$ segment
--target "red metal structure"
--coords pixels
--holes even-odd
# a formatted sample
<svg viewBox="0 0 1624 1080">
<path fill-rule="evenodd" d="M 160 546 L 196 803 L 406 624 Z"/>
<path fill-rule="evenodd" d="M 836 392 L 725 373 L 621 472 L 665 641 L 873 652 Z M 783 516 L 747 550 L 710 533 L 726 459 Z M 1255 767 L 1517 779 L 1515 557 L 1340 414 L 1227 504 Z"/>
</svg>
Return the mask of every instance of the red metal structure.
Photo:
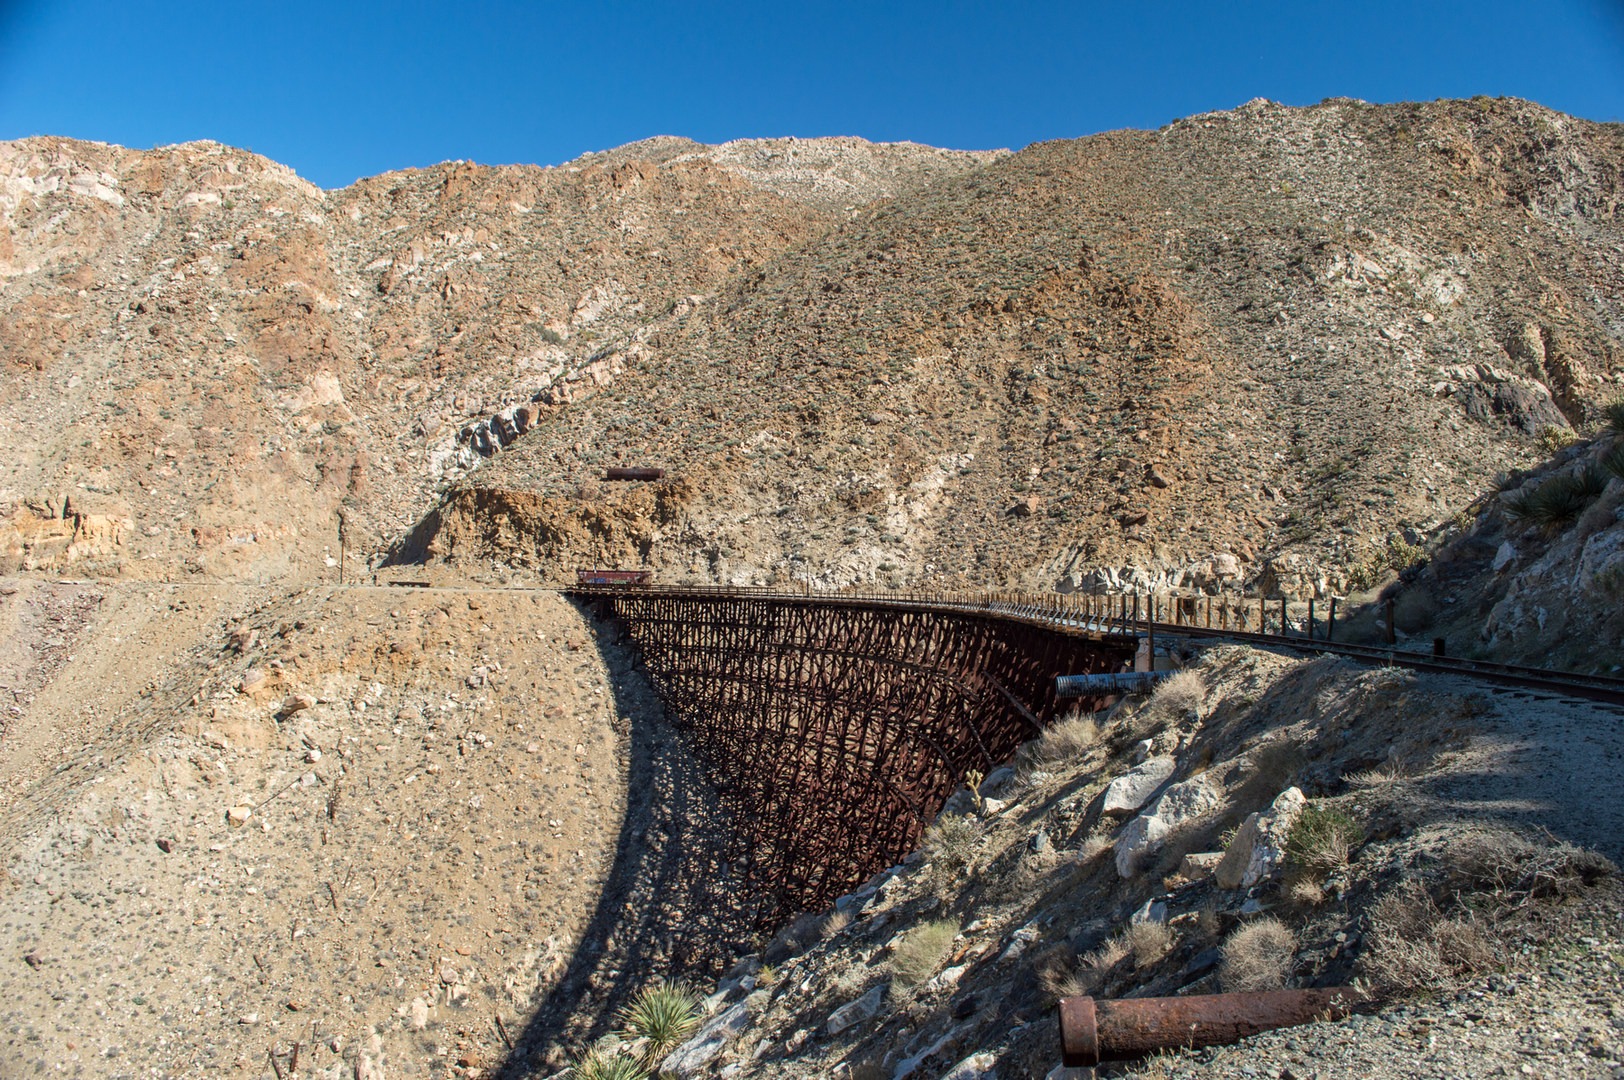
<svg viewBox="0 0 1624 1080">
<path fill-rule="evenodd" d="M 577 573 L 577 585 L 646 586 L 652 581 L 652 572 L 647 570 L 578 569 Z"/>
</svg>

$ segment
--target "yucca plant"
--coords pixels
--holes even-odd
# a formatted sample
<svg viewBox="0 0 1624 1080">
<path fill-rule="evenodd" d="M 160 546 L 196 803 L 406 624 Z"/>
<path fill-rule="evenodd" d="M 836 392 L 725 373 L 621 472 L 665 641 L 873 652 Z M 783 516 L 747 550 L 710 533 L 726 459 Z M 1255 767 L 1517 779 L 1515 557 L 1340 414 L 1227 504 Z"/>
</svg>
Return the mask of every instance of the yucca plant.
<svg viewBox="0 0 1624 1080">
<path fill-rule="evenodd" d="M 1527 496 L 1526 517 L 1552 532 L 1559 531 L 1574 521 L 1605 488 L 1607 479 L 1597 468 L 1587 466 L 1574 473 L 1563 473 L 1548 479 Z"/>
<path fill-rule="evenodd" d="M 1601 469 L 1619 479 L 1624 481 L 1624 441 L 1620 441 L 1614 445 L 1608 453 L 1601 458 L 1600 465 Z"/>
<path fill-rule="evenodd" d="M 1624 435 L 1624 398 L 1620 398 L 1602 407 L 1602 414 L 1608 425 L 1614 433 Z"/>
<path fill-rule="evenodd" d="M 569 1080 L 648 1080 L 648 1072 L 641 1062 L 630 1057 L 593 1048 L 574 1064 L 569 1071 Z"/>
<path fill-rule="evenodd" d="M 643 1067 L 651 1068 L 687 1039 L 699 1025 L 701 1010 L 699 999 L 694 992 L 682 984 L 666 980 L 660 980 L 643 988 L 622 1012 L 619 1019 L 629 1038 L 645 1040 L 642 1056 Z"/>
</svg>

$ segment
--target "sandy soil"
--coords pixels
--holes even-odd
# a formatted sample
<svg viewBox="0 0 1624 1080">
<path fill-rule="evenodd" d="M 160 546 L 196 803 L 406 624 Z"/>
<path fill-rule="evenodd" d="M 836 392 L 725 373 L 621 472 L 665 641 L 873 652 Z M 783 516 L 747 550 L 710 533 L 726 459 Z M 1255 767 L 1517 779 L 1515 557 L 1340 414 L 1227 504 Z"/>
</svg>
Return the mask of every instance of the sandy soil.
<svg viewBox="0 0 1624 1080">
<path fill-rule="evenodd" d="M 287 1066 L 296 1042 L 303 1075 L 353 1075 L 356 1068 L 437 1075 L 484 1069 L 506 1057 L 509 1041 L 543 1053 L 570 1012 L 590 1030 L 593 1012 L 559 1008 L 559 982 L 609 1010 L 620 968 L 713 960 L 726 928 L 673 936 L 671 914 L 641 903 L 639 933 L 619 933 L 621 902 L 692 876 L 680 862 L 649 855 L 651 804 L 682 811 L 651 829 L 654 840 L 705 827 L 703 784 L 669 797 L 685 767 L 674 741 L 658 735 L 626 665 L 616 686 L 581 615 L 554 594 L 387 588 L 317 589 L 282 595 L 242 588 L 69 585 L 17 580 L 0 601 L 0 680 L 15 703 L 0 750 L 0 838 L 8 872 L 0 882 L 0 1076 L 269 1075 L 269 1052 Z M 627 781 L 635 762 L 638 793 L 629 819 Z M 531 1021 L 550 999 L 552 1023 Z M 231 809 L 248 808 L 246 823 L 231 824 Z"/>
</svg>

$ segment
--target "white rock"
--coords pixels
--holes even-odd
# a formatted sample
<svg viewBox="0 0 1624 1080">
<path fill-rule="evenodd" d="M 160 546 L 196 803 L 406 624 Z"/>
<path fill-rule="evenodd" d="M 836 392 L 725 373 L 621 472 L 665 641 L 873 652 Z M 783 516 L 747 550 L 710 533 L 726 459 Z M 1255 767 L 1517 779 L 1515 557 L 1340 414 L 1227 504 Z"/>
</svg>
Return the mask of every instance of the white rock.
<svg viewBox="0 0 1624 1080">
<path fill-rule="evenodd" d="M 1124 828 L 1116 843 L 1115 854 L 1116 866 L 1120 876 L 1124 878 L 1131 878 L 1139 872 L 1141 860 L 1168 835 L 1169 829 L 1163 819 L 1146 813 L 1135 819 Z"/>
<path fill-rule="evenodd" d="M 245 805 L 230 807 L 226 814 L 228 825 L 232 828 L 238 828 L 247 823 L 252 815 L 252 808 Z"/>
<path fill-rule="evenodd" d="M 1152 807 L 1150 812 L 1161 819 L 1171 828 L 1195 819 L 1222 805 L 1222 797 L 1205 773 L 1167 788 Z"/>
<path fill-rule="evenodd" d="M 1130 924 L 1165 924 L 1168 920 L 1168 907 L 1165 901 L 1153 899 L 1148 901 L 1132 914 L 1129 920 Z"/>
<path fill-rule="evenodd" d="M 1180 875 L 1191 880 L 1198 880 L 1211 874 L 1223 859 L 1224 852 L 1187 853 L 1181 861 L 1178 871 Z"/>
<path fill-rule="evenodd" d="M 877 1014 L 884 999 L 885 985 L 880 983 L 858 998 L 834 1011 L 827 1020 L 826 1027 L 829 1035 L 834 1036 L 861 1022 L 868 1020 Z"/>
<path fill-rule="evenodd" d="M 1162 756 L 1149 759 L 1111 782 L 1104 791 L 1102 813 L 1124 815 L 1137 811 L 1173 773 L 1175 766 L 1174 758 Z"/>
<path fill-rule="evenodd" d="M 672 1052 L 660 1065 L 659 1075 L 685 1078 L 697 1075 L 713 1062 L 749 1025 L 753 1015 L 765 1007 L 769 996 L 768 992 L 758 990 L 725 1011 L 710 1018 L 692 1038 Z"/>
<path fill-rule="evenodd" d="M 408 1023 L 411 1030 L 420 1031 L 424 1030 L 428 1024 L 430 1013 L 428 1003 L 421 997 L 417 997 L 409 1004 L 409 1019 Z"/>
<path fill-rule="evenodd" d="M 941 1080 L 991 1080 L 995 1076 L 996 1056 L 992 1053 L 983 1051 L 966 1058 L 942 1075 Z"/>
<path fill-rule="evenodd" d="M 1493 572 L 1499 573 L 1515 562 L 1517 558 L 1516 548 L 1508 541 L 1503 541 L 1497 550 L 1492 565 Z"/>
<path fill-rule="evenodd" d="M 1291 787 L 1280 794 L 1266 811 L 1248 815 L 1214 873 L 1217 884 L 1224 889 L 1249 888 L 1275 871 L 1283 860 L 1286 837 L 1297 816 L 1306 804 L 1306 800 L 1299 788 Z"/>
</svg>

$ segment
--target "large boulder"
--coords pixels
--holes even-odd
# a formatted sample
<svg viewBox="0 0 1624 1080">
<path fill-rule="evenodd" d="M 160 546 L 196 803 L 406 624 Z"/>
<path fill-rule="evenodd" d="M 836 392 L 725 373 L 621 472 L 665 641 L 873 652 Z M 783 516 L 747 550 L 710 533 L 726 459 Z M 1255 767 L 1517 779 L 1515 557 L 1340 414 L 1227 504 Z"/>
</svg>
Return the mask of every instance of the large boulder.
<svg viewBox="0 0 1624 1080">
<path fill-rule="evenodd" d="M 1103 794 L 1102 813 L 1123 816 L 1138 811 L 1164 783 L 1172 774 L 1175 768 L 1174 758 L 1167 756 L 1152 757 L 1111 782 Z"/>
<path fill-rule="evenodd" d="M 1250 814 L 1243 823 L 1214 873 L 1215 882 L 1224 889 L 1250 888 L 1276 871 L 1283 862 L 1287 835 L 1306 803 L 1303 793 L 1297 787 L 1291 787 L 1279 794 L 1267 810 Z"/>
</svg>

